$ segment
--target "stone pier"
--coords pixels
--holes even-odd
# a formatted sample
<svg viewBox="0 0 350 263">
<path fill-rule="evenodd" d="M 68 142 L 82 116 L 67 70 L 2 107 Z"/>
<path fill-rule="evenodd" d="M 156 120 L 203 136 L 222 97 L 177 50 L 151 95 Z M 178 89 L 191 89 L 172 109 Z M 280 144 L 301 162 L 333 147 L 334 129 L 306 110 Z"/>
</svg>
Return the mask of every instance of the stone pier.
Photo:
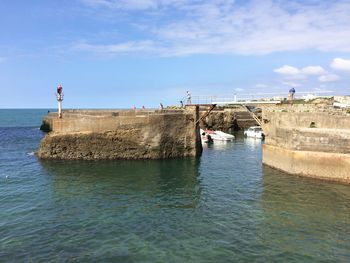
<svg viewBox="0 0 350 263">
<path fill-rule="evenodd" d="M 48 133 L 42 141 L 38 150 L 37 156 L 42 159 L 82 159 L 87 160 L 110 159 L 156 159 L 200 156 L 202 152 L 202 147 L 200 139 L 198 119 L 199 119 L 199 109 L 195 106 L 184 109 L 174 110 L 157 110 L 153 111 L 139 110 L 67 110 L 63 112 L 63 118 L 59 119 L 56 113 L 51 113 L 43 119 L 42 129 L 47 131 Z"/>
<path fill-rule="evenodd" d="M 343 110 L 338 110 L 328 105 L 279 105 L 281 106 L 267 107 L 263 109 L 264 132 L 266 133 L 266 139 L 263 148 L 263 163 L 267 165 L 284 171 L 292 174 L 343 182 L 350 183 L 350 114 Z"/>
</svg>

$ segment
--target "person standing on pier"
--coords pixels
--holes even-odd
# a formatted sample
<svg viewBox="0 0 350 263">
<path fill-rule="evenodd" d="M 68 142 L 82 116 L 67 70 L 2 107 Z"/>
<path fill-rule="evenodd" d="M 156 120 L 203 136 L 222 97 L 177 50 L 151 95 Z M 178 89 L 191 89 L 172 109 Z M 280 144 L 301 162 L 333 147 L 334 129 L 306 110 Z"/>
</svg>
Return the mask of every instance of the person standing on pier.
<svg viewBox="0 0 350 263">
<path fill-rule="evenodd" d="M 191 102 L 191 93 L 188 91 L 186 91 L 187 95 L 187 105 L 193 104 Z"/>
<path fill-rule="evenodd" d="M 295 97 L 295 89 L 293 88 L 292 87 L 289 91 L 288 99 L 290 104 L 293 105 L 293 104 Z"/>
</svg>

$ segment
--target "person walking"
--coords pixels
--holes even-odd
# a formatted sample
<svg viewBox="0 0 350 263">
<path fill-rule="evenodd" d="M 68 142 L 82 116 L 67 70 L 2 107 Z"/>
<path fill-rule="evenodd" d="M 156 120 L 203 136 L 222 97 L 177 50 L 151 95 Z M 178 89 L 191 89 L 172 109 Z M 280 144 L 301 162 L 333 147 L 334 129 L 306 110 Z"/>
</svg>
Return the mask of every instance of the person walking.
<svg viewBox="0 0 350 263">
<path fill-rule="evenodd" d="M 295 97 L 295 92 L 296 92 L 294 88 L 292 88 L 289 90 L 288 99 L 290 104 L 293 105 L 293 104 Z"/>
</svg>

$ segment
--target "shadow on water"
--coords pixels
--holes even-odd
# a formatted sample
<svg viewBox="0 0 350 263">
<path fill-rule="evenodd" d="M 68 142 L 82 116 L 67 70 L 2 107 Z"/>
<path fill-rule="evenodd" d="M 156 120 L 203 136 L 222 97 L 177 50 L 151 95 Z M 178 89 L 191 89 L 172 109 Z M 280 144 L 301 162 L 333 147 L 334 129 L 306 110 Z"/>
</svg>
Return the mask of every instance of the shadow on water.
<svg viewBox="0 0 350 263">
<path fill-rule="evenodd" d="M 85 161 L 40 161 L 43 167 L 52 180 L 54 194 L 59 196 L 64 194 L 65 198 L 73 196 L 87 197 L 90 195 L 99 195 L 103 198 L 122 196 L 132 196 L 163 197 L 161 198 L 177 201 L 172 205 L 180 205 L 182 202 L 184 206 L 195 207 L 200 195 L 200 191 L 198 182 L 199 170 L 199 159 L 181 159 L 179 160 L 161 160 L 127 161 L 123 160 L 113 161 L 101 161 L 97 162 Z M 179 199 L 174 199 L 177 195 Z M 164 205 L 164 203 L 159 203 L 159 205 Z M 168 203 L 169 207 L 172 204 Z"/>
<path fill-rule="evenodd" d="M 0 255 L 15 261 L 23 260 L 27 261 L 44 262 L 49 258 L 52 262 L 61 261 L 97 262 L 102 260 L 106 262 L 151 262 L 155 259 L 165 262 L 171 250 L 169 243 L 180 246 L 184 236 L 192 237 L 192 231 L 184 232 L 183 225 L 195 212 L 201 196 L 201 191 L 198 175 L 199 160 L 193 159 L 177 160 L 135 161 L 113 161 L 93 162 L 41 161 L 42 173 L 41 177 L 47 182 L 45 190 L 35 192 L 35 198 L 40 204 L 34 206 L 30 213 L 24 211 L 18 219 L 12 220 L 26 221 L 25 225 L 0 229 L 7 237 L 7 241 L 3 243 L 3 250 Z M 176 250 L 173 256 L 181 259 L 181 250 Z M 8 225 L 16 221 L 8 221 Z"/>
<path fill-rule="evenodd" d="M 263 187 L 261 203 L 263 220 L 260 235 L 263 244 L 271 250 L 277 253 L 272 255 L 283 260 L 289 259 L 332 260 L 336 259 L 344 262 L 349 259 L 350 243 L 350 187 L 347 185 L 336 184 L 313 179 L 289 175 L 268 167 L 263 167 Z M 334 249 L 334 244 L 337 244 L 337 249 Z"/>
</svg>

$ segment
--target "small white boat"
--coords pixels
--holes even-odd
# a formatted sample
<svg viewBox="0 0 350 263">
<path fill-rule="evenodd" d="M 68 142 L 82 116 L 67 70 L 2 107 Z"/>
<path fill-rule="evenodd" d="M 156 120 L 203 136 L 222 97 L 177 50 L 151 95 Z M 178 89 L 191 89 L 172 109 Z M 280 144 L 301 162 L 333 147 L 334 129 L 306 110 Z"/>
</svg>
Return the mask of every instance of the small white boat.
<svg viewBox="0 0 350 263">
<path fill-rule="evenodd" d="M 202 141 L 205 142 L 210 142 L 210 139 L 214 141 L 233 141 L 235 138 L 235 136 L 221 131 L 205 130 L 205 131 L 201 129 Z"/>
<path fill-rule="evenodd" d="M 248 130 L 244 131 L 244 135 L 247 137 L 261 139 L 263 139 L 265 136 L 261 127 L 259 126 L 252 126 L 254 127 L 250 127 Z"/>
</svg>

